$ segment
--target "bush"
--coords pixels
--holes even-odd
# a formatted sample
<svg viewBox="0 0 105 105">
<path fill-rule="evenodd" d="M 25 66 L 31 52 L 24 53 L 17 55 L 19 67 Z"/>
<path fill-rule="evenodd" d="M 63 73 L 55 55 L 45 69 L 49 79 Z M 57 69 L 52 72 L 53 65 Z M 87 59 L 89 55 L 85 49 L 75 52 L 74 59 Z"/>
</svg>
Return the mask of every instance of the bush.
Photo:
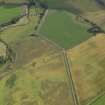
<svg viewBox="0 0 105 105">
<path fill-rule="evenodd" d="M 2 64 L 6 63 L 6 61 L 4 57 L 2 56 L 0 56 L 0 64 Z"/>
<path fill-rule="evenodd" d="M 16 77 L 17 79 L 16 74 L 12 74 L 6 82 L 6 87 L 11 88 L 15 85 L 16 81 Z"/>
</svg>

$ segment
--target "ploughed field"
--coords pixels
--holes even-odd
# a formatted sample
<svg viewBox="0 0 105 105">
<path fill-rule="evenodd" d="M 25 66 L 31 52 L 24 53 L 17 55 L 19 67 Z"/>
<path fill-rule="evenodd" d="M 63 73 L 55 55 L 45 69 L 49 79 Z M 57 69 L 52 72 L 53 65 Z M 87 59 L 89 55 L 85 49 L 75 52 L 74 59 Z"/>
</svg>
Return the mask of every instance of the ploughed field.
<svg viewBox="0 0 105 105">
<path fill-rule="evenodd" d="M 22 15 L 22 10 L 23 12 L 22 7 L 18 6 L 19 7 L 9 6 L 0 6 L 0 24 L 6 23 L 17 17 L 20 17 L 18 16 Z"/>
<path fill-rule="evenodd" d="M 73 48 L 68 51 L 68 58 L 70 59 L 71 65 L 71 69 L 72 75 L 75 85 L 75 86 L 80 103 L 83 105 L 92 101 L 92 99 L 97 98 L 97 97 L 105 92 L 105 60 L 105 35 L 103 34 L 97 34 L 97 36 L 91 38 L 85 42 L 82 43 Z M 104 105 L 100 103 L 99 105 Z"/>
<path fill-rule="evenodd" d="M 80 21 L 76 19 L 76 17 L 72 14 L 68 12 L 64 11 L 50 10 L 49 11 L 46 18 L 44 22 L 42 22 L 42 25 L 39 30 L 39 34 L 43 35 L 48 38 L 48 39 L 53 41 L 59 45 L 60 46 L 67 49 L 67 48 L 71 48 L 90 38 L 92 35 L 89 33 L 87 31 L 89 27 L 89 25 L 81 23 Z"/>
</svg>

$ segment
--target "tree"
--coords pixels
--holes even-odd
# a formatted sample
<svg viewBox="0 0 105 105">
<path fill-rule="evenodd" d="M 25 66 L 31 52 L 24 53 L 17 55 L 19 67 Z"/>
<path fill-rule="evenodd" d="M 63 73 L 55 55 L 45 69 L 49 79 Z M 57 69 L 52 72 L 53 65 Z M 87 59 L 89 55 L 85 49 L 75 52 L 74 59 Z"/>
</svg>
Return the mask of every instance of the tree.
<svg viewBox="0 0 105 105">
<path fill-rule="evenodd" d="M 4 64 L 6 61 L 4 57 L 5 56 L 0 56 L 0 64 Z"/>
</svg>

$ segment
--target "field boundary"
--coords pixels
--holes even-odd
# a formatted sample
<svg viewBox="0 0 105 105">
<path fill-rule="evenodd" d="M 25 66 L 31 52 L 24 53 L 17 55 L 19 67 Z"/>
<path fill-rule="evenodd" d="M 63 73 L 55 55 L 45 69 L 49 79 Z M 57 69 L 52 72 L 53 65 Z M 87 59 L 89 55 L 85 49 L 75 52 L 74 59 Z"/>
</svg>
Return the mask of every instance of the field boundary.
<svg viewBox="0 0 105 105">
<path fill-rule="evenodd" d="M 40 29 L 44 23 L 49 11 L 48 9 L 46 10 L 45 11 L 45 12 L 41 20 L 40 21 L 40 22 L 36 31 L 39 32 Z"/>
<path fill-rule="evenodd" d="M 105 91 L 102 92 L 96 96 L 92 99 L 90 99 L 92 100 L 85 105 L 91 105 L 97 101 L 98 100 L 105 95 Z"/>
<path fill-rule="evenodd" d="M 69 63 L 67 55 L 66 50 L 56 43 L 45 36 L 42 35 L 36 32 L 36 33 L 39 37 L 40 38 L 50 43 L 61 50 L 62 55 L 63 53 L 62 57 L 64 58 L 63 62 L 64 60 L 65 67 L 65 71 L 67 75 L 68 81 L 68 83 L 70 87 L 70 91 L 72 92 L 72 96 L 74 105 L 79 105 L 79 102 L 76 90 L 75 89 L 74 81 L 73 81 L 71 72 L 70 61 Z"/>
<path fill-rule="evenodd" d="M 65 62 L 66 73 L 68 77 L 68 81 L 71 88 L 72 96 L 74 104 L 75 105 L 80 105 L 77 93 L 75 87 L 74 81 L 73 80 L 71 71 L 70 62 L 69 62 L 67 54 L 65 50 L 63 50 L 64 64 Z"/>
</svg>

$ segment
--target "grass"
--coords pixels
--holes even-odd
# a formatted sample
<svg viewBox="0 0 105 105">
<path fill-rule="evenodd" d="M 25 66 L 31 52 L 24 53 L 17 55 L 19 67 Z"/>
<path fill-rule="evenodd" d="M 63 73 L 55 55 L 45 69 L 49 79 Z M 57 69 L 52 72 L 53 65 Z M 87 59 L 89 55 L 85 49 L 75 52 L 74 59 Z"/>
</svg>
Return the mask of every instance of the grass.
<svg viewBox="0 0 105 105">
<path fill-rule="evenodd" d="M 104 19 L 105 15 L 105 11 L 103 10 L 99 10 L 101 11 L 92 12 L 84 13 L 84 17 L 91 21 L 95 23 L 103 29 L 105 29 L 105 23 Z"/>
<path fill-rule="evenodd" d="M 70 10 L 70 11 L 74 9 L 75 10 L 74 8 L 82 9 L 81 10 L 86 12 L 89 11 L 96 11 L 101 9 L 100 6 L 99 7 L 95 1 L 85 0 L 74 0 L 76 1 L 72 0 L 37 0 L 48 5 L 49 8 L 60 8 L 66 10 Z M 28 3 L 28 0 L 5 0 L 5 3 L 17 3 L 15 4 L 24 3 Z M 1 0 L 0 0 L 1 3 L 3 1 Z"/>
<path fill-rule="evenodd" d="M 27 17 L 22 18 L 14 25 L 7 27 L 4 31 L 0 33 L 0 37 L 7 43 L 11 46 L 12 50 L 16 53 L 16 58 L 14 63 L 9 64 L 5 67 L 0 69 L 3 72 L 0 72 L 0 85 L 2 85 L 0 88 L 0 104 L 3 105 L 49 105 L 50 102 L 50 105 L 67 105 L 72 104 L 72 97 L 69 88 L 68 82 L 66 76 L 64 63 L 63 59 L 62 54 L 56 47 L 44 40 L 37 36 L 38 37 L 29 35 L 33 33 L 39 19 L 39 17 L 35 16 L 30 16 L 28 20 Z M 33 11 L 34 10 L 30 11 L 33 12 Z"/>
<path fill-rule="evenodd" d="M 18 7 L 11 7 L 13 6 L 9 7 L 5 6 L 0 6 L 0 24 L 5 23 L 16 17 L 21 15 L 22 14 L 21 10 L 22 12 L 22 8 L 20 6 Z"/>
<path fill-rule="evenodd" d="M 64 11 L 57 11 L 49 10 L 48 16 L 47 16 L 45 21 L 43 25 L 42 23 L 42 26 L 39 31 L 40 34 L 43 35 L 44 35 L 51 40 L 52 40 L 59 45 L 64 48 L 71 48 L 77 45 L 91 37 L 91 34 L 87 32 L 88 26 L 81 23 L 75 20 L 75 16 L 73 15 L 68 12 Z"/>
<path fill-rule="evenodd" d="M 94 11 L 92 12 L 96 11 L 101 10 L 100 6 L 96 3 L 96 1 L 82 0 L 74 0 L 76 1 L 72 0 L 72 1 L 76 6 L 77 4 L 79 8 L 85 12 L 87 12 L 92 11 L 90 12 Z"/>
<path fill-rule="evenodd" d="M 64 10 L 68 10 L 74 12 L 75 14 L 76 10 L 78 14 L 80 10 L 81 11 L 84 12 L 95 11 L 102 10 L 101 6 L 99 5 L 97 5 L 99 4 L 95 2 L 97 1 L 92 0 L 94 1 L 86 0 L 74 0 L 76 1 L 72 0 L 40 0 L 41 2 L 47 4 L 50 9 L 53 8 L 60 8 Z"/>
<path fill-rule="evenodd" d="M 0 56 L 6 57 L 6 47 L 4 43 L 0 42 Z"/>
<path fill-rule="evenodd" d="M 0 0 L 1 4 L 3 1 L 6 3 L 13 3 L 18 4 L 23 3 L 27 3 L 28 0 L 4 0 Z"/>
<path fill-rule="evenodd" d="M 105 95 L 104 95 L 91 104 L 89 105 L 104 105 L 105 103 Z"/>
<path fill-rule="evenodd" d="M 53 46 L 51 46 L 51 44 L 46 42 L 45 40 L 45 42 L 41 42 L 41 40 L 38 39 L 38 38 L 30 36 L 24 36 L 26 37 L 22 38 L 22 40 L 21 40 L 16 43 L 12 43 L 11 47 L 16 54 L 17 59 L 15 61 L 15 65 L 16 67 L 20 67 L 30 62 L 35 58 L 39 58 L 38 57 L 40 58 L 41 55 L 46 56 L 44 55 L 43 54 L 43 53 L 47 54 L 46 53 L 51 51 L 52 53 L 52 49 L 55 49 L 55 51 L 53 50 L 55 53 L 58 49 Z M 40 43 L 38 42 L 40 41 Z M 26 53 L 27 52 L 29 53 Z"/>
<path fill-rule="evenodd" d="M 30 36 L 29 35 L 34 32 L 35 26 L 36 26 L 38 21 L 39 21 L 39 17 L 38 16 L 34 17 L 36 16 L 30 16 L 29 19 L 30 17 L 30 22 L 27 17 L 24 17 L 19 20 L 21 21 L 19 21 L 13 26 L 8 26 L 8 29 L 7 27 L 4 31 L 0 33 L 0 37 L 7 43 L 10 43 L 15 42 L 20 39 L 26 36 Z"/>
<path fill-rule="evenodd" d="M 13 72 L 12 70 L 11 73 L 6 76 L 3 77 L 0 81 L 0 85 L 2 85 L 2 87 L 0 87 L 0 101 L 1 105 L 4 105 L 8 103 L 8 105 L 21 105 L 19 104 L 26 105 L 38 105 L 36 104 L 45 105 L 49 105 L 50 102 L 50 105 L 67 105 L 72 104 L 72 99 L 71 94 L 69 88 L 68 82 L 66 76 L 64 63 L 63 58 L 61 53 L 57 52 L 55 52 L 55 49 L 50 49 L 49 51 L 47 47 L 43 47 L 48 51 L 44 52 L 41 51 L 40 57 L 35 57 L 33 60 L 26 64 L 21 68 L 13 68 Z M 40 47 L 36 46 L 36 49 L 40 49 Z M 40 42 L 42 43 L 40 39 L 39 44 Z M 24 55 L 24 52 L 20 52 L 23 53 Z M 4 89 L 6 90 L 3 90 Z"/>
<path fill-rule="evenodd" d="M 92 99 L 101 93 L 105 91 L 105 83 L 104 85 L 105 79 L 105 75 L 104 77 L 105 69 L 105 48 L 104 44 L 105 42 L 105 38 L 104 34 L 100 34 L 95 37 L 91 38 L 85 42 L 77 46 L 70 50 L 68 56 L 69 56 L 72 63 L 72 76 L 74 80 L 76 88 L 76 90 L 78 94 L 80 101 L 81 105 L 82 104 L 88 103 Z"/>
</svg>

